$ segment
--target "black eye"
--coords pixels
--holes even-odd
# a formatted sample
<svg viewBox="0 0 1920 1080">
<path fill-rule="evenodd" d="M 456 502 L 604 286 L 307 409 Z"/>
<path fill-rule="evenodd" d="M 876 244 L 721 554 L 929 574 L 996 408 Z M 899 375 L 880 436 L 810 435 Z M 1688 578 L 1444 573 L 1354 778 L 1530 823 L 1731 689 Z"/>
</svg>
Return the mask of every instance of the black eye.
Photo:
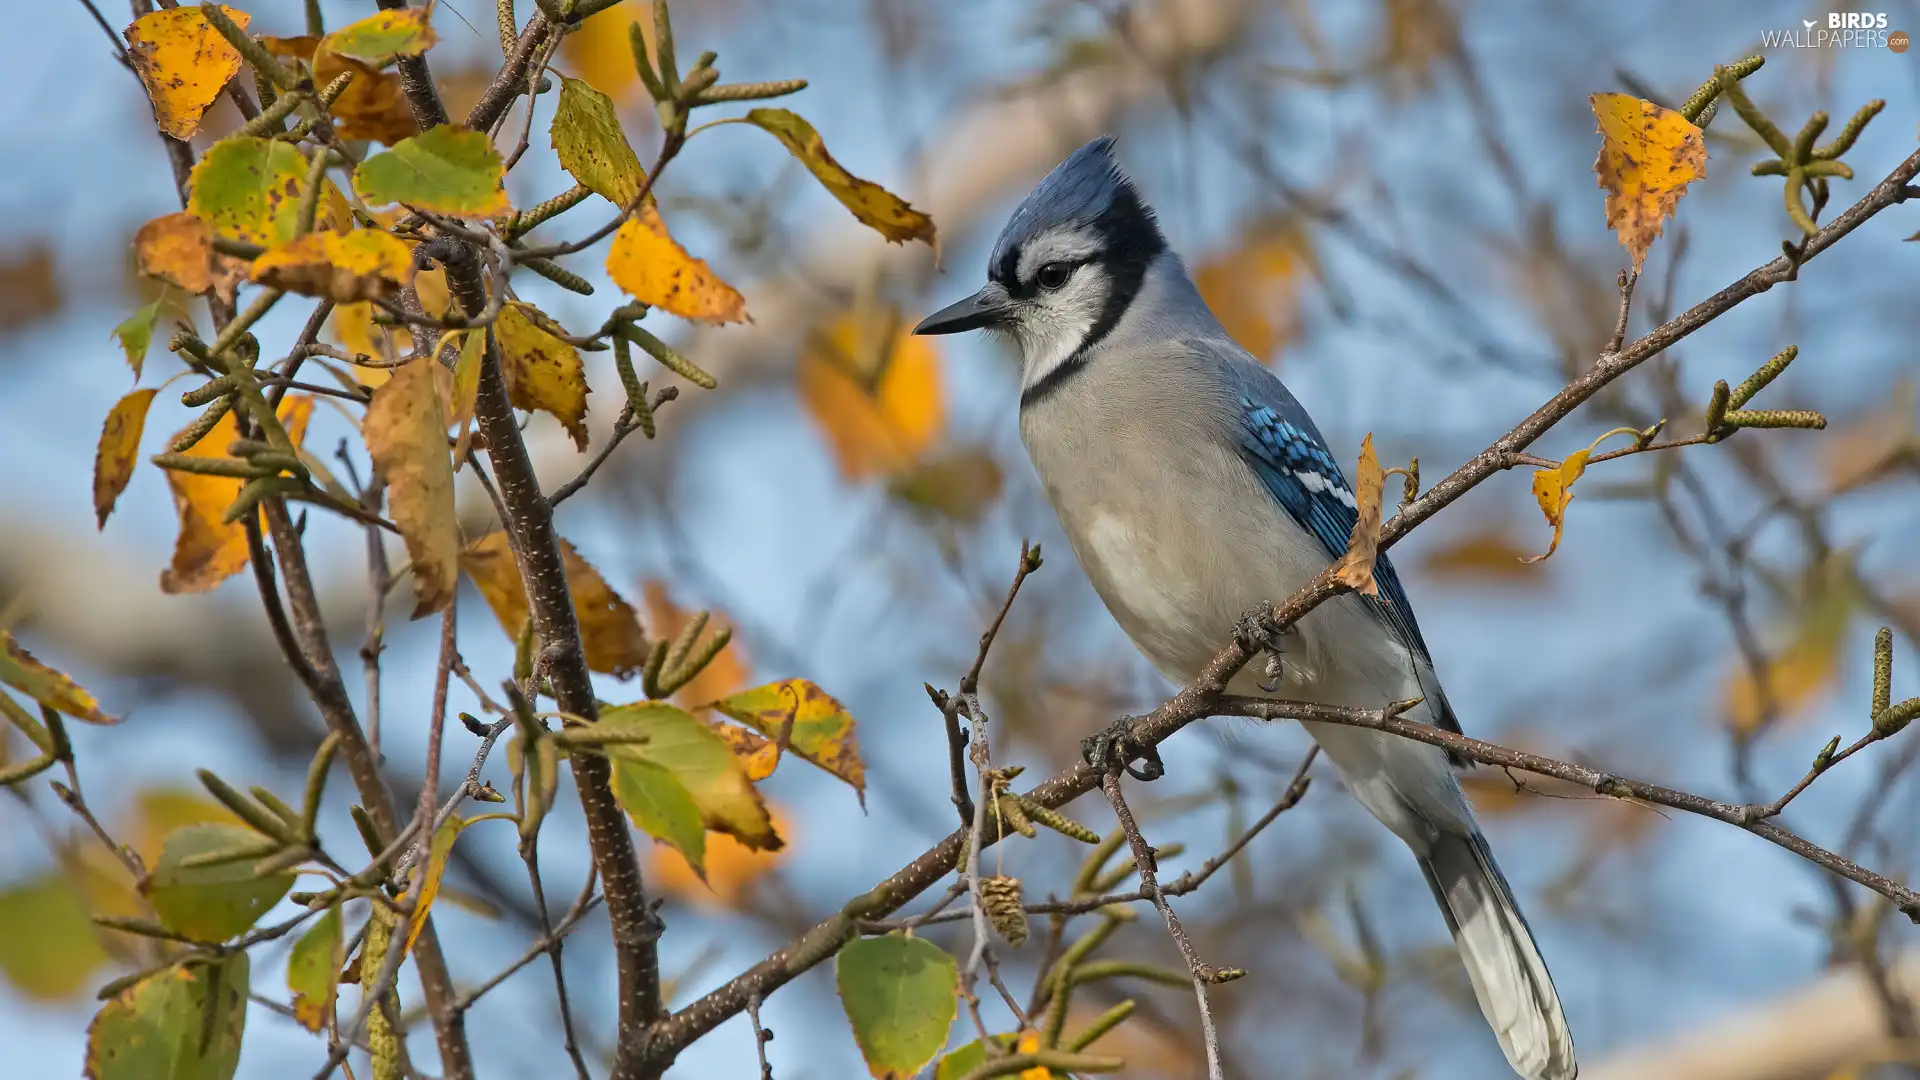
<svg viewBox="0 0 1920 1080">
<path fill-rule="evenodd" d="M 1072 273 L 1072 268 L 1068 263 L 1055 262 L 1043 265 L 1037 273 L 1035 281 L 1044 289 L 1056 290 L 1064 286 Z"/>
</svg>

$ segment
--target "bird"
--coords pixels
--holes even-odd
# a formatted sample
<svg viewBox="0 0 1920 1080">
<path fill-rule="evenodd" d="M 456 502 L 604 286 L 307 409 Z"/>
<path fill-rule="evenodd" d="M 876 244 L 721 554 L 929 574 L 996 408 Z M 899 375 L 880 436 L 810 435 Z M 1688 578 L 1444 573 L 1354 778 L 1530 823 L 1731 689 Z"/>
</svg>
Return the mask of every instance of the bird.
<svg viewBox="0 0 1920 1080">
<path fill-rule="evenodd" d="M 1012 341 L 1022 358 L 1019 435 L 1074 553 L 1108 610 L 1151 664 L 1176 685 L 1190 682 L 1233 634 L 1246 633 L 1245 613 L 1290 596 L 1346 551 L 1357 514 L 1356 495 L 1313 420 L 1277 375 L 1235 342 L 1203 300 L 1138 189 L 1117 161 L 1113 136 L 1101 136 L 1066 157 L 1016 208 L 992 247 L 985 286 L 918 323 L 915 335 L 984 330 Z M 1453 936 L 1481 1010 L 1514 1072 L 1528 1080 L 1571 1080 L 1578 1075 L 1572 1036 L 1548 968 L 1455 776 L 1455 761 L 1441 748 L 1361 727 L 1302 722 L 1355 798 L 1415 855 Z M 1419 698 L 1407 717 L 1460 733 L 1400 578 L 1383 552 L 1374 567 L 1378 596 L 1344 593 L 1308 613 L 1275 641 L 1279 663 L 1240 671 L 1228 692 L 1369 709 Z M 1108 746 L 1103 737 L 1088 740 L 1091 762 L 1102 765 Z"/>
</svg>

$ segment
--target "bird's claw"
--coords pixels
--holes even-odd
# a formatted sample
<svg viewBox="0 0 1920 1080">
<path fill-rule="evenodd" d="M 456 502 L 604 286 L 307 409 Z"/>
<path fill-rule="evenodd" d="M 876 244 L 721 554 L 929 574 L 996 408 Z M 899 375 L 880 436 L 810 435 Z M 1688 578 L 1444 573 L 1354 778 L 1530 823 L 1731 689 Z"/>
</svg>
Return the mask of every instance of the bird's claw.
<svg viewBox="0 0 1920 1080">
<path fill-rule="evenodd" d="M 1122 717 L 1097 734 L 1084 739 L 1081 744 L 1084 758 L 1091 767 L 1104 772 L 1120 767 L 1136 779 L 1146 783 L 1164 776 L 1165 769 L 1156 746 L 1150 743 L 1139 743 L 1132 737 L 1132 718 Z M 1130 762 L 1139 757 L 1142 764 L 1137 770 Z"/>
<path fill-rule="evenodd" d="M 1281 688 L 1284 672 L 1282 661 L 1285 640 L 1293 636 L 1294 627 L 1279 628 L 1275 624 L 1276 618 L 1274 606 L 1270 602 L 1242 617 L 1235 625 L 1235 638 L 1240 647 L 1248 653 L 1266 655 L 1264 670 L 1265 680 L 1258 684 L 1263 691 L 1273 694 Z"/>
</svg>

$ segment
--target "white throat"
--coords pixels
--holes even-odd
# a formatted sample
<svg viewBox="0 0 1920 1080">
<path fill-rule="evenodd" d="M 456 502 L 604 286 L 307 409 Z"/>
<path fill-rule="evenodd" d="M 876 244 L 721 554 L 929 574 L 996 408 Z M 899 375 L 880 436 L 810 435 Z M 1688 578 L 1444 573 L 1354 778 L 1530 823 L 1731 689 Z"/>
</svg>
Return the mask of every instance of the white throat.
<svg viewBox="0 0 1920 1080">
<path fill-rule="evenodd" d="M 1093 265 L 1081 269 L 1065 289 L 1028 305 L 1012 328 L 1023 354 L 1022 391 L 1029 389 L 1045 380 L 1077 354 L 1099 321 L 1105 309 L 1109 285 L 1104 272 Z"/>
</svg>

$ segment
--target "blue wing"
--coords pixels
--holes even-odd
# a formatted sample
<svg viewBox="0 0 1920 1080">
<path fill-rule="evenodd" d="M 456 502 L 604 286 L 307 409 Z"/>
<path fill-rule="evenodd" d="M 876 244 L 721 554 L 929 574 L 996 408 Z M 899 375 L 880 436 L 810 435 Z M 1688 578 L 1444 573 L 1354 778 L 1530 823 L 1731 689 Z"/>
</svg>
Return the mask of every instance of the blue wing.
<svg viewBox="0 0 1920 1080">
<path fill-rule="evenodd" d="M 1280 387 L 1271 405 L 1243 395 L 1239 403 L 1244 413 L 1239 443 L 1255 473 L 1290 516 L 1318 540 L 1331 561 L 1345 554 L 1357 515 L 1355 497 L 1341 469 L 1302 408 Z M 1380 595 L 1360 598 L 1371 612 L 1430 670 L 1431 658 L 1397 573 L 1386 553 L 1378 556 L 1374 572 Z M 1437 686 L 1429 686 L 1427 695 L 1437 725 L 1459 733 L 1459 724 Z"/>
</svg>

